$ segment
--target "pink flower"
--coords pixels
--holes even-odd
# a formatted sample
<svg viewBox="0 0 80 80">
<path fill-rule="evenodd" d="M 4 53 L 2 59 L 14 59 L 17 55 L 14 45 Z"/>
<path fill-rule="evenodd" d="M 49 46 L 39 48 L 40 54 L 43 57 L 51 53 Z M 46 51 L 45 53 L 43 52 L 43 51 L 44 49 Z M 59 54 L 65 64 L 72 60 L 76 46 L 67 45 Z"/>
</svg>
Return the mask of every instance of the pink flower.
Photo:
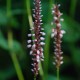
<svg viewBox="0 0 80 80">
<path fill-rule="evenodd" d="M 31 30 L 33 34 L 28 34 L 29 37 L 33 37 L 35 39 L 33 40 L 29 40 L 26 42 L 30 43 L 26 46 L 29 48 L 31 48 L 30 55 L 32 55 L 33 59 L 32 57 L 33 63 L 32 62 L 33 69 L 31 69 L 34 73 L 35 76 L 39 75 L 38 74 L 39 68 L 40 70 L 39 66 L 39 62 L 42 60 L 43 62 L 44 58 L 43 54 L 43 50 L 42 46 L 46 44 L 43 42 L 45 39 L 43 36 L 45 36 L 45 33 L 43 32 L 44 28 L 41 28 L 42 23 L 43 25 L 42 20 L 42 16 L 44 15 L 41 15 L 41 10 L 42 12 L 41 7 L 41 1 L 39 0 L 34 0 L 34 3 L 35 9 L 33 9 L 34 15 L 33 13 L 34 20 L 33 24 L 34 22 L 34 27 L 31 29 L 29 30 Z M 31 43 L 33 44 L 30 44 Z"/>
<path fill-rule="evenodd" d="M 54 56 L 55 62 L 53 64 L 57 65 L 55 66 L 58 67 L 62 64 L 63 64 L 63 59 L 62 54 L 63 52 L 61 50 L 61 41 L 62 43 L 61 38 L 64 36 L 62 35 L 66 32 L 63 30 L 61 30 L 61 25 L 60 21 L 64 21 L 64 19 L 60 18 L 62 14 L 59 10 L 59 6 L 61 5 L 54 5 L 54 7 L 52 11 L 53 15 L 54 13 L 54 19 L 53 17 L 54 21 L 53 21 L 56 26 L 52 31 L 52 37 L 54 37 L 55 43 L 54 41 L 55 48 L 54 52 L 55 56 L 55 58 Z"/>
</svg>

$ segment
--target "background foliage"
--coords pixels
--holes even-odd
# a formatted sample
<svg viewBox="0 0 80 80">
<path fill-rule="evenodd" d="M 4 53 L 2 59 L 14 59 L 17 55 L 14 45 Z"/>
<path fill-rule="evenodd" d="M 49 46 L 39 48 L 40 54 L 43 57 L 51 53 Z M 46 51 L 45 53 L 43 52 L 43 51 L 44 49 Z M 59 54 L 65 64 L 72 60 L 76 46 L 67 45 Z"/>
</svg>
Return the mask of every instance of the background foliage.
<svg viewBox="0 0 80 80">
<path fill-rule="evenodd" d="M 32 2 L 34 1 L 32 0 L 0 0 L 0 80 L 33 80 L 33 75 L 30 69 L 31 69 L 31 58 L 29 54 L 29 51 L 26 46 L 27 46 L 27 42 L 28 38 L 27 35 L 30 31 L 29 32 L 30 24 L 32 24 L 33 23 L 29 23 L 29 15 L 31 18 L 32 14 L 32 10 L 34 7 Z M 51 8 L 53 3 L 59 3 L 61 4 L 60 11 L 64 13 L 63 18 L 64 18 L 64 22 L 62 24 L 62 30 L 63 28 L 66 32 L 66 33 L 63 38 L 62 49 L 64 53 L 63 55 L 64 57 L 64 64 L 61 66 L 60 73 L 61 80 L 80 80 L 80 8 L 79 10 L 80 4 L 80 0 L 42 0 L 42 10 L 43 10 L 42 14 L 44 15 L 43 20 L 43 26 L 45 29 L 46 34 L 45 38 L 46 38 L 45 42 L 46 44 L 44 47 L 44 54 L 45 58 L 43 63 L 42 64 L 43 69 L 40 70 L 40 75 L 38 76 L 38 80 L 56 80 L 56 69 L 54 65 L 52 64 L 53 60 L 53 39 L 51 39 L 50 35 L 51 33 L 51 29 L 54 27 L 50 25 L 52 20 Z"/>
</svg>

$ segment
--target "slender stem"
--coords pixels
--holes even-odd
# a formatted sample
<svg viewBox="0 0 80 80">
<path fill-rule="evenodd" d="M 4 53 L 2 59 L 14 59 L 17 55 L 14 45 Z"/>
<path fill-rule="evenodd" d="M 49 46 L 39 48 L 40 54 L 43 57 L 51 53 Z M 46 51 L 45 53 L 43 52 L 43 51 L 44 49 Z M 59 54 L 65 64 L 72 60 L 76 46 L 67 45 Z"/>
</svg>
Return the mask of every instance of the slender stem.
<svg viewBox="0 0 80 80">
<path fill-rule="evenodd" d="M 40 69 L 39 72 L 42 79 L 43 80 L 44 80 L 44 74 L 43 69 L 40 61 L 39 65 Z"/>
<path fill-rule="evenodd" d="M 57 69 L 57 80 L 60 80 L 60 77 L 59 72 L 60 68 L 58 66 Z"/>
<path fill-rule="evenodd" d="M 24 79 L 20 66 L 17 58 L 15 53 L 11 53 L 11 56 L 15 69 L 19 80 L 24 80 Z"/>
<path fill-rule="evenodd" d="M 17 58 L 15 53 L 12 51 L 11 50 L 13 46 L 13 39 L 12 41 L 13 37 L 12 39 L 13 36 L 11 30 L 8 30 L 8 43 L 10 51 L 10 55 L 14 65 L 17 75 L 19 80 L 24 80 L 24 79 L 20 66 Z"/>
<path fill-rule="evenodd" d="M 20 66 L 17 58 L 15 53 L 12 51 L 13 45 L 13 34 L 10 28 L 10 23 L 8 21 L 8 44 L 10 51 L 10 55 L 14 65 L 17 75 L 19 80 L 24 80 L 24 79 Z M 7 17 L 10 18 L 11 16 L 11 0 L 7 0 Z"/>
<path fill-rule="evenodd" d="M 36 77 L 34 75 L 34 80 L 36 80 Z"/>
<path fill-rule="evenodd" d="M 26 0 L 26 5 L 28 17 L 30 28 L 34 27 L 33 26 L 33 22 L 31 14 L 30 1 L 31 0 Z"/>
</svg>

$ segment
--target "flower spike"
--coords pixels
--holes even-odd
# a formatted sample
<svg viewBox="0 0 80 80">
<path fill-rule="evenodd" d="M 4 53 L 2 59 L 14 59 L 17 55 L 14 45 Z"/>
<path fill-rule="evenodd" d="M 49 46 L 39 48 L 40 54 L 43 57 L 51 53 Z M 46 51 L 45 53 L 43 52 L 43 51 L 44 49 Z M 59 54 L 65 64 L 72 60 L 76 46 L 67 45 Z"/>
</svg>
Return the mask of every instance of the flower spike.
<svg viewBox="0 0 80 80">
<path fill-rule="evenodd" d="M 56 67 L 60 67 L 61 64 L 63 64 L 63 60 L 61 48 L 61 41 L 62 43 L 61 38 L 64 36 L 62 35 L 66 32 L 63 30 L 61 30 L 61 25 L 60 21 L 64 21 L 64 19 L 60 18 L 62 14 L 59 10 L 59 8 L 60 4 L 58 5 L 54 5 L 54 7 L 52 11 L 53 15 L 54 15 L 53 19 L 55 20 L 53 22 L 56 26 L 56 28 L 52 29 L 52 37 L 54 37 L 55 43 L 54 41 L 55 48 L 54 52 L 55 56 L 55 58 L 54 56 L 55 61 L 56 62 L 52 63 L 56 65 Z"/>
<path fill-rule="evenodd" d="M 33 59 L 32 57 L 33 62 L 32 67 L 33 65 L 33 69 L 31 69 L 35 76 L 39 75 L 38 74 L 39 68 L 40 70 L 39 66 L 39 62 L 44 60 L 43 51 L 43 50 L 42 46 L 46 44 L 43 42 L 45 40 L 44 35 L 45 37 L 45 33 L 43 32 L 44 30 L 45 29 L 40 26 L 43 24 L 42 21 L 42 16 L 44 15 L 41 15 L 41 10 L 42 12 L 41 8 L 42 10 L 41 5 L 41 1 L 39 0 L 34 0 L 34 3 L 35 9 L 33 9 L 34 15 L 33 13 L 34 22 L 33 23 L 34 25 L 32 29 L 29 30 L 31 30 L 33 34 L 28 34 L 29 37 L 33 37 L 35 39 L 33 40 L 29 40 L 27 41 L 29 45 L 28 44 L 28 48 L 31 48 L 30 55 L 32 55 Z M 31 43 L 32 43 L 32 44 L 31 45 Z"/>
</svg>

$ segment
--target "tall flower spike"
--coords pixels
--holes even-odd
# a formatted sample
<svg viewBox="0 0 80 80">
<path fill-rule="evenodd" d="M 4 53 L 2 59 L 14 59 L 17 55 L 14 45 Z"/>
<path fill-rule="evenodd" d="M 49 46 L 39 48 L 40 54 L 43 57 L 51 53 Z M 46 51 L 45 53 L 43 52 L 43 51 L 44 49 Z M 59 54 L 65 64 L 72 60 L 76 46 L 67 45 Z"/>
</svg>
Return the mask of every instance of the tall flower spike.
<svg viewBox="0 0 80 80">
<path fill-rule="evenodd" d="M 42 23 L 42 19 L 41 10 L 42 12 L 41 7 L 41 1 L 39 0 L 34 0 L 34 3 L 35 9 L 33 9 L 34 15 L 33 13 L 34 20 L 33 25 L 34 23 L 34 27 L 31 29 L 29 30 L 31 30 L 33 34 L 28 34 L 29 37 L 33 37 L 35 39 L 33 40 L 28 40 L 27 43 L 28 41 L 28 46 L 26 47 L 31 48 L 30 55 L 34 56 L 33 57 L 32 59 L 33 61 L 33 65 L 32 63 L 33 69 L 31 69 L 34 73 L 35 76 L 39 75 L 38 74 L 39 68 L 40 70 L 39 66 L 39 62 L 42 60 L 43 62 L 44 58 L 43 54 L 43 50 L 42 46 L 46 44 L 43 42 L 45 39 L 43 36 L 46 34 L 43 32 L 44 28 L 41 28 Z"/>
<path fill-rule="evenodd" d="M 53 30 L 52 28 L 52 37 L 54 37 L 55 43 L 54 41 L 55 47 L 55 51 L 54 49 L 55 58 L 54 56 L 55 62 L 53 63 L 57 66 L 55 67 L 60 67 L 61 64 L 63 64 L 63 59 L 62 54 L 63 52 L 61 50 L 61 41 L 62 43 L 61 38 L 64 36 L 62 35 L 66 32 L 63 30 L 61 30 L 61 26 L 60 21 L 62 21 L 64 20 L 60 18 L 62 14 L 59 10 L 59 6 L 61 5 L 54 5 L 54 7 L 52 11 L 52 12 L 54 16 L 53 19 L 54 17 L 54 21 L 52 22 L 54 22 L 56 26 Z"/>
</svg>

